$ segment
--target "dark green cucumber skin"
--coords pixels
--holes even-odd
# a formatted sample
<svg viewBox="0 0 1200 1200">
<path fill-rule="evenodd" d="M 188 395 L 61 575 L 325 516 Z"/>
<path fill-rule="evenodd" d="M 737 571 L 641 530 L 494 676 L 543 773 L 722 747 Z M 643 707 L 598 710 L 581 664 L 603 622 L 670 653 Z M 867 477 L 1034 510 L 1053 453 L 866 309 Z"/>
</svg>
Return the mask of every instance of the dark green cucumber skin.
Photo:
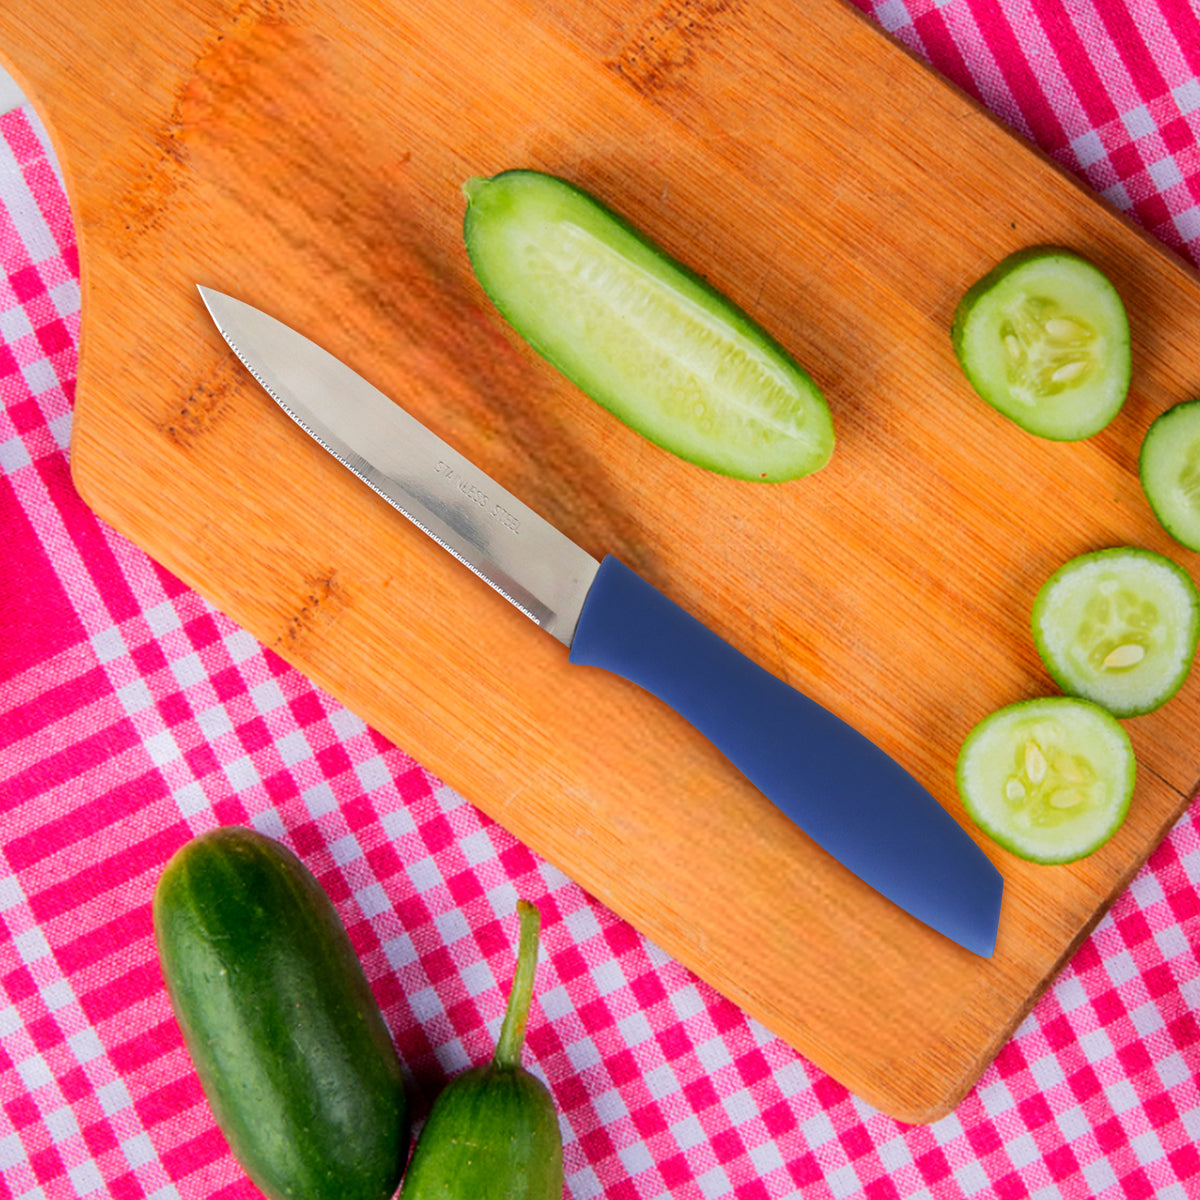
<svg viewBox="0 0 1200 1200">
<path fill-rule="evenodd" d="M 562 1200 L 564 1182 L 562 1143 L 554 1101 L 544 1084 L 524 1068 L 499 1067 L 492 1062 L 458 1074 L 438 1097 L 421 1134 L 406 1174 L 400 1200 Z"/>
<path fill-rule="evenodd" d="M 211 1109 L 237 1160 L 253 1182 L 270 1200 L 387 1200 L 397 1188 L 409 1147 L 409 1121 L 402 1068 L 387 1028 L 347 934 L 325 891 L 298 858 L 278 842 L 243 827 L 225 827 L 198 836 L 176 852 L 159 879 L 153 905 L 155 938 L 170 1000 Z"/>
</svg>

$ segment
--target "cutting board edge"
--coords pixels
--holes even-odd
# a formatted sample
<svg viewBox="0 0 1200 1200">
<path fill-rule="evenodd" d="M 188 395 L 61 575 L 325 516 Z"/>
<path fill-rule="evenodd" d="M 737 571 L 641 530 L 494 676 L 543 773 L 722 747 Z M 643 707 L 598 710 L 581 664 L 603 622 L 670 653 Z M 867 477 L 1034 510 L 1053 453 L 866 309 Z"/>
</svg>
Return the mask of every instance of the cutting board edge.
<svg viewBox="0 0 1200 1200">
<path fill-rule="evenodd" d="M 742 988 L 714 983 L 702 965 L 694 962 L 687 949 L 669 937 L 660 946 L 698 979 L 729 999 L 781 1040 L 882 1113 L 906 1124 L 927 1126 L 951 1114 L 970 1093 L 1007 1042 L 1051 986 L 1084 941 L 1088 938 L 1160 843 L 1160 835 L 1131 866 L 1119 886 L 1094 911 L 1050 969 L 988 1042 L 983 1052 L 960 1071 L 940 1077 L 941 1086 L 925 1097 L 915 1094 L 903 1099 L 878 1087 L 823 1054 L 794 1029 L 780 1028 L 769 1012 Z M 540 856 L 625 921 L 644 931 L 647 924 L 602 883 L 557 860 L 533 833 L 523 830 L 519 836 Z M 237 624 L 341 704 L 336 685 L 304 660 L 303 655 L 290 655 L 267 630 L 259 630 L 239 619 Z M 509 830 L 494 808 L 477 797 L 478 788 L 457 779 L 452 770 L 436 776 L 471 804 Z M 390 722 L 369 720 L 370 725 L 398 745 L 416 745 L 421 741 L 417 730 L 391 729 Z M 102 503 L 93 508 L 85 470 L 77 486 L 83 499 L 98 516 L 120 532 L 124 522 Z M 164 555 L 159 561 L 222 612 L 223 608 Z M 1185 794 L 1177 792 L 1180 803 L 1164 827 L 1163 836 L 1192 802 Z M 644 932 L 658 946 L 657 936 Z"/>
<path fill-rule="evenodd" d="M 1125 224 L 1128 229 L 1136 234 L 1143 242 L 1175 267 L 1181 268 L 1191 274 L 1196 273 L 1186 264 L 1172 256 L 1169 250 L 1119 210 L 1089 190 L 1076 178 L 1060 164 L 1026 141 L 986 110 L 979 109 L 984 115 L 1011 136 L 1017 139 L 1025 149 L 1032 150 L 1059 173 L 1078 188 L 1080 192 L 1088 198 L 1090 202 L 1099 204 L 1104 207 Z M 103 518 L 119 530 L 120 526 L 88 500 L 88 496 L 90 485 L 85 468 L 77 475 L 77 486 L 86 503 Z M 86 297 L 87 292 L 86 269 L 84 265 L 88 260 L 88 256 L 84 252 L 84 230 L 79 230 L 81 254 L 81 289 Z M 1062 964 L 1073 955 L 1084 935 L 1075 940 L 1043 987 L 1048 986 L 1061 968 Z M 55 145 L 55 137 L 53 119 L 44 117 L 36 101 L 30 99 L 51 136 L 51 142 Z M 943 76 L 936 76 L 945 86 L 953 88 L 961 94 L 963 98 L 974 106 L 979 107 L 976 101 Z M 80 382 L 84 382 L 86 370 L 86 337 L 81 347 L 80 372 Z M 86 398 L 87 388 L 81 388 L 80 394 L 83 401 L 76 415 L 83 413 L 85 426 L 89 415 Z M 894 42 L 910 57 L 915 57 L 912 52 L 895 38 L 881 30 L 876 30 L 876 32 Z M 859 19 L 866 21 L 865 15 L 844 0 L 838 1 L 851 9 Z M 986 1062 L 970 1082 L 965 1085 L 963 1094 L 969 1091 L 974 1081 L 986 1067 Z M 68 174 L 69 154 L 66 159 L 60 158 L 63 165 L 64 175 Z M 1004 1033 L 1000 1042 L 1001 1046 L 1011 1034 L 1011 1028 Z M 1096 912 L 1093 924 L 1101 919 L 1104 910 Z M 68 180 L 68 196 L 73 195 L 73 184 Z M 1107 903 L 1111 904 L 1119 893 L 1115 890 L 1113 895 Z M 1153 852 L 1154 846 L 1147 848 L 1146 857 Z M 84 320 L 81 327 L 86 330 L 88 321 Z M 1028 1007 L 1032 1007 L 1036 1000 L 1036 995 L 1031 1001 Z M 925 64 L 921 64 L 928 70 L 933 70 Z M 77 474 L 73 465 L 73 475 Z"/>
<path fill-rule="evenodd" d="M 1094 911 L 1053 964 L 987 1044 L 985 1051 L 961 1072 L 944 1078 L 939 1096 L 903 1102 L 840 1068 L 792 1031 L 781 1030 L 768 1012 L 742 989 L 714 983 L 702 965 L 693 962 L 685 947 L 670 941 L 661 947 L 697 978 L 729 998 L 783 1041 L 880 1111 L 910 1125 L 930 1124 L 952 1113 L 967 1096 L 1014 1033 L 1054 983 L 1063 968 L 1077 952 L 1196 798 L 1158 779 L 1161 785 L 1176 794 L 1176 804 L 1158 832 L 1124 871 L 1120 882 Z M 526 830 L 519 834 L 539 855 L 616 914 L 645 932 L 645 925 L 604 885 L 560 861 Z M 244 630 L 341 704 L 338 685 L 299 654 L 292 655 L 271 630 L 234 618 Z M 70 473 L 81 498 L 96 515 L 125 537 L 128 522 L 92 491 L 88 471 L 97 458 L 86 454 L 81 460 L 71 459 Z M 453 772 L 436 769 L 437 776 L 470 803 L 508 829 L 494 808 L 475 794 L 480 789 L 458 781 Z M 221 612 L 225 607 L 198 582 L 191 579 L 186 567 L 172 562 L 169 554 L 155 554 L 155 559 Z M 390 729 L 391 722 L 371 719 L 367 723 L 398 745 L 417 745 L 421 740 L 417 729 Z M 97 444 L 96 456 L 104 453 L 101 444 Z M 647 931 L 645 935 L 658 944 L 656 937 Z"/>
<path fill-rule="evenodd" d="M 850 0 L 832 0 L 838 7 L 846 11 L 918 68 L 929 75 L 995 132 L 1038 160 L 1081 197 L 1116 221 L 1200 293 L 1200 264 L 1193 264 L 1139 223 L 1130 211 L 1123 210 L 1095 189 L 1066 165 L 992 110 L 960 84 L 939 70 L 891 31 L 887 30 Z"/>
<path fill-rule="evenodd" d="M 985 1057 L 972 1059 L 963 1069 L 943 1078 L 935 1094 L 902 1100 L 845 1069 L 811 1044 L 810 1040 L 774 1020 L 766 1004 L 760 1004 L 742 988 L 714 983 L 702 964 L 694 963 L 687 947 L 669 936 L 662 938 L 646 929 L 655 922 L 643 922 L 602 880 L 557 859 L 533 832 L 514 833 L 490 804 L 477 798 L 482 789 L 458 778 L 454 772 L 430 768 L 439 780 L 529 846 L 543 859 L 619 917 L 627 921 L 694 976 L 730 1000 L 783 1042 L 884 1114 L 911 1125 L 927 1125 L 953 1112 L 971 1090 L 1031 1007 L 1024 1005 L 989 1043 Z M 233 618 L 239 626 L 327 694 L 342 704 L 336 685 L 301 655 L 291 653 L 268 628 L 259 628 L 241 618 Z M 125 537 L 126 522 L 105 503 L 91 494 L 87 472 L 72 465 L 72 477 L 82 500 L 100 518 Z M 390 721 L 378 721 L 353 709 L 349 710 L 396 745 L 419 746 L 422 740 L 418 729 L 392 729 Z M 188 578 L 188 572 L 165 554 L 154 558 L 220 612 L 225 608 L 200 584 Z M 1050 982 L 1050 978 L 1039 986 L 1038 997 Z M 425 763 L 418 753 L 416 761 Z"/>
</svg>

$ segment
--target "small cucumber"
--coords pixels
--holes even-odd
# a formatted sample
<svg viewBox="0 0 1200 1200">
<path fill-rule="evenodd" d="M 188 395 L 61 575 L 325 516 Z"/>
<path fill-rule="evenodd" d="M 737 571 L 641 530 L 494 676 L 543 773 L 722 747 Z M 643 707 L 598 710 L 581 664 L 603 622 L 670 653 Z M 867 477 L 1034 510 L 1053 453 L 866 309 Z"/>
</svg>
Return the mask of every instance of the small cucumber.
<svg viewBox="0 0 1200 1200">
<path fill-rule="evenodd" d="M 967 291 L 957 307 L 951 330 L 952 347 L 970 384 L 984 400 L 1028 432 L 1050 440 L 1072 441 L 1094 436 L 1114 418 L 1125 401 L 1131 378 L 1130 337 L 1126 311 L 1117 290 L 1099 269 L 1073 251 L 1055 247 L 1036 247 L 1011 254 Z"/>
<path fill-rule="evenodd" d="M 1066 697 L 1054 697 L 1018 702 L 991 714 L 977 725 L 962 744 L 957 766 L 957 785 L 969 816 L 993 839 L 1023 859 L 1043 864 L 1069 863 L 1094 852 L 1116 832 L 1127 814 L 1136 776 L 1136 762 L 1128 734 L 1113 716 L 1090 702 Z"/>
<path fill-rule="evenodd" d="M 562 1200 L 564 1181 L 562 1141 L 554 1102 L 544 1084 L 519 1064 L 536 968 L 540 916 L 535 905 L 519 901 L 520 943 L 512 990 L 494 1056 L 489 1064 L 469 1069 L 453 1079 L 437 1099 L 416 1145 L 399 1200 Z"/>
<path fill-rule="evenodd" d="M 1190 672 L 1200 633 L 1200 597 L 1189 575 L 1170 559 L 1144 548 L 1120 547 L 1082 555 L 1063 565 L 1043 586 L 1035 600 L 1031 620 L 1033 636 L 1043 662 L 1060 687 L 1069 694 L 1092 700 L 1118 717 L 1135 717 L 1158 709 L 1178 691 Z"/>
<path fill-rule="evenodd" d="M 1200 398 L 1176 405 L 1155 419 L 1144 438 L 1139 458 L 1139 472 L 1144 492 L 1160 523 L 1175 540 L 1189 549 L 1200 551 Z"/>
<path fill-rule="evenodd" d="M 505 319 L 538 352 L 585 393 L 655 444 L 694 464 L 728 476 L 755 481 L 782 481 L 810 474 L 826 464 L 834 449 L 834 430 L 826 400 L 808 373 L 747 314 L 586 192 L 554 176 L 526 169 L 467 181 L 464 239 L 477 279 Z"/>
<path fill-rule="evenodd" d="M 410 1143 L 405 1088 L 397 1053 L 344 927 L 321 885 L 290 850 L 248 828 L 225 827 L 202 834 L 181 847 L 167 864 L 156 887 L 153 904 L 154 933 L 170 1000 L 210 1107 L 239 1164 L 270 1200 L 389 1200 L 398 1185 Z"/>
</svg>

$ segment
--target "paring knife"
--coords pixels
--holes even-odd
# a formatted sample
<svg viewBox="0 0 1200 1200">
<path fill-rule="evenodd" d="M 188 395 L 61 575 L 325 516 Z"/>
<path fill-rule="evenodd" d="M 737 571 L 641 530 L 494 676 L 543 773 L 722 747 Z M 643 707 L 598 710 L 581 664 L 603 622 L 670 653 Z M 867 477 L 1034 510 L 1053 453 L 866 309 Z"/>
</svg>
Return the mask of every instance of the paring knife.
<svg viewBox="0 0 1200 1200">
<path fill-rule="evenodd" d="M 201 286 L 201 295 L 224 339 L 265 390 L 300 427 L 415 524 L 569 649 L 569 662 L 608 669 L 652 692 L 693 725 L 802 830 L 854 874 L 919 920 L 984 958 L 994 953 L 1003 887 L 1000 872 L 944 808 L 892 758 L 838 717 L 759 667 L 610 555 L 598 561 L 514 497 L 374 387 L 308 338 L 245 303 Z"/>
</svg>

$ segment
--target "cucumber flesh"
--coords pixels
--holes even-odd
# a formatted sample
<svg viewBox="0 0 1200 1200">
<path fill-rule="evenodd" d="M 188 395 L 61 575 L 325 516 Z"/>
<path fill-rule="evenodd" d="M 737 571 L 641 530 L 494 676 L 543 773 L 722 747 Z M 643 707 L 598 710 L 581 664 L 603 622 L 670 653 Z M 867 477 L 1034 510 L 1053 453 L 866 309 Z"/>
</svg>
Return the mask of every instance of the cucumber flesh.
<svg viewBox="0 0 1200 1200">
<path fill-rule="evenodd" d="M 1174 539 L 1187 548 L 1200 551 L 1200 398 L 1179 404 L 1156 418 L 1144 438 L 1139 458 L 1139 472 L 1144 492 L 1159 521 Z"/>
<path fill-rule="evenodd" d="M 810 474 L 826 464 L 834 449 L 834 430 L 826 401 L 813 379 L 779 344 L 740 309 L 587 193 L 561 179 L 535 171 L 516 170 L 467 181 L 464 241 L 477 278 L 501 314 L 532 347 L 589 396 L 655 444 L 688 461 L 721 474 L 754 481 L 781 481 Z"/>
<path fill-rule="evenodd" d="M 1200 632 L 1200 598 L 1188 573 L 1168 558 L 1143 548 L 1121 547 L 1082 555 L 1066 563 L 1044 584 L 1034 603 L 1031 622 L 1035 643 L 1045 665 L 1064 692 L 1091 700 L 1120 718 L 1146 714 L 1162 706 L 1178 691 L 1190 672 Z"/>
<path fill-rule="evenodd" d="M 1098 433 L 1116 416 L 1126 399 L 1131 375 L 1129 328 L 1125 308 L 1114 286 L 1097 267 L 1071 251 L 1054 247 L 1035 247 L 1009 256 L 967 291 L 957 308 L 950 334 L 954 351 L 971 385 L 984 400 L 1031 434 L 1054 440 L 1080 440 Z"/>
<path fill-rule="evenodd" d="M 991 714 L 978 724 L 963 743 L 957 765 L 957 785 L 969 816 L 994 840 L 1023 859 L 1044 864 L 1069 863 L 1094 852 L 1116 832 L 1127 814 L 1136 776 L 1136 762 L 1128 734 L 1113 716 L 1090 702 L 1067 697 L 1051 697 L 1016 703 Z"/>
</svg>

